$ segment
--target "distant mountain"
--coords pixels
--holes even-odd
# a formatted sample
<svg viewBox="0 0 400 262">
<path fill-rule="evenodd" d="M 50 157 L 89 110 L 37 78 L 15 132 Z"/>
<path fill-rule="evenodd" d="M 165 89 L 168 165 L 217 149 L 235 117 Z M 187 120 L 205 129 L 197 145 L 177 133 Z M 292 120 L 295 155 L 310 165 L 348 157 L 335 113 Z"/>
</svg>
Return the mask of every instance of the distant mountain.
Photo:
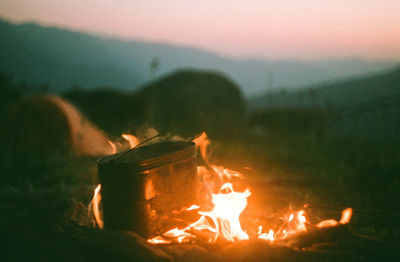
<svg viewBox="0 0 400 262">
<path fill-rule="evenodd" d="M 301 107 L 324 106 L 340 108 L 357 108 L 361 105 L 374 104 L 379 104 L 375 101 L 388 101 L 395 97 L 400 97 L 400 65 L 396 68 L 382 72 L 360 77 L 329 83 L 305 86 L 294 91 L 282 89 L 272 93 L 256 96 L 249 99 L 250 105 L 254 108 L 289 107 Z"/>
<path fill-rule="evenodd" d="M 292 88 L 330 80 L 346 78 L 358 75 L 379 71 L 393 66 L 395 62 L 369 62 L 358 59 L 339 60 L 335 61 L 303 62 L 283 61 L 274 62 L 262 60 L 243 60 L 224 57 L 198 49 L 159 44 L 108 38 L 57 28 L 46 27 L 33 23 L 15 24 L 0 19 L 0 70 L 12 75 L 18 81 L 24 81 L 31 84 L 47 84 L 56 92 L 60 92 L 76 84 L 89 88 L 97 86 L 110 86 L 118 88 L 134 90 L 155 77 L 151 74 L 150 65 L 151 61 L 157 57 L 160 65 L 152 69 L 157 76 L 173 71 L 179 68 L 192 68 L 216 70 L 225 74 L 241 86 L 243 93 L 248 96 L 282 86 Z"/>
<path fill-rule="evenodd" d="M 289 132 L 295 129 L 297 133 L 302 128 L 313 128 L 313 120 L 321 118 L 326 128 L 327 134 L 343 137 L 353 137 L 357 139 L 370 139 L 380 141 L 387 141 L 391 143 L 400 143 L 400 66 L 389 71 L 377 74 L 334 83 L 305 87 L 296 91 L 287 91 L 283 90 L 273 93 L 248 99 L 252 112 L 257 116 L 255 124 L 269 127 L 277 122 L 287 124 Z M 292 117 L 291 121 L 281 120 L 281 115 Z"/>
</svg>

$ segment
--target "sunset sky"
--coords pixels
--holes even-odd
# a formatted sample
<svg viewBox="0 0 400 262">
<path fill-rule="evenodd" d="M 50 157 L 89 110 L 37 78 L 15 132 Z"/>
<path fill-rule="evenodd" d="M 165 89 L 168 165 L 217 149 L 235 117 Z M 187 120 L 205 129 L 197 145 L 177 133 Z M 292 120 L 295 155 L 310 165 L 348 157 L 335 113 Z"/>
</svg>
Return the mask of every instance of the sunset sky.
<svg viewBox="0 0 400 262">
<path fill-rule="evenodd" d="M 400 59 L 400 0 L 394 0 L 257 0 L 205 0 L 199 1 L 185 0 L 11 0 L 0 0 L 0 17 L 17 22 L 34 21 L 47 25 L 58 26 L 124 38 L 183 45 L 205 49 L 225 55 L 239 57 L 260 57 L 274 59 L 305 59 L 359 57 L 374 59 Z"/>
</svg>

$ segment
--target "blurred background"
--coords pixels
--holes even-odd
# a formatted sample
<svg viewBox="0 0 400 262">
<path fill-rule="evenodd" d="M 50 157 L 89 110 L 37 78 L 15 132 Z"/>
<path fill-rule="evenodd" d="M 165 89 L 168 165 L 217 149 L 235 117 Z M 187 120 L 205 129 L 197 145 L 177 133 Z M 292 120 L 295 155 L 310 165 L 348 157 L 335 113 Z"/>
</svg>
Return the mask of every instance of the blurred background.
<svg viewBox="0 0 400 262">
<path fill-rule="evenodd" d="M 171 134 L 189 138 L 206 131 L 212 141 L 210 161 L 235 169 L 246 169 L 249 177 L 289 187 L 298 193 L 298 201 L 321 203 L 332 206 L 350 205 L 366 213 L 379 210 L 392 216 L 365 216 L 359 222 L 361 228 L 390 237 L 400 233 L 396 220 L 399 216 L 400 178 L 400 2 L 395 0 L 339 0 L 335 1 L 299 0 L 263 1 L 255 0 L 151 1 L 1 0 L 0 5 L 0 162 L 2 195 L 16 197 L 15 188 L 35 192 L 59 187 L 86 205 L 97 179 L 96 159 L 111 152 L 106 140 L 116 140 L 123 132 L 139 136 L 151 128 L 162 134 Z"/>
</svg>

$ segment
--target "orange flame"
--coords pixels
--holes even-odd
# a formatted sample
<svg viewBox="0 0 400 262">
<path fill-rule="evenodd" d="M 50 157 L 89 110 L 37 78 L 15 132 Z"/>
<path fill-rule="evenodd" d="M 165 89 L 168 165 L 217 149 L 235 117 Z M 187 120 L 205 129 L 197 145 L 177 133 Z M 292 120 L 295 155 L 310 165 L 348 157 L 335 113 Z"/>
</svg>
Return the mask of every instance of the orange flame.
<svg viewBox="0 0 400 262">
<path fill-rule="evenodd" d="M 222 238 L 231 241 L 250 239 L 245 231 L 241 227 L 239 219 L 240 215 L 247 205 L 247 199 L 251 194 L 247 188 L 244 192 L 235 192 L 231 183 L 226 183 L 221 188 L 219 194 L 212 194 L 212 202 L 214 206 L 213 210 L 208 212 L 201 211 L 197 213 L 203 216 L 195 222 L 183 229 L 175 228 L 165 233 L 161 236 L 158 236 L 147 241 L 148 243 L 159 244 L 163 244 L 172 243 L 166 238 L 172 238 L 179 243 L 187 242 L 196 237 L 192 234 L 190 232 L 194 230 L 201 231 L 206 230 L 214 234 L 207 240 L 214 243 L 217 239 Z M 211 219 L 212 223 L 211 224 L 207 218 Z"/>
<path fill-rule="evenodd" d="M 146 241 L 149 243 L 152 244 L 168 244 L 172 243 L 172 241 L 166 240 L 162 237 L 160 236 L 156 236 L 158 237 L 155 237 Z"/>
<path fill-rule="evenodd" d="M 200 237 L 205 238 L 209 242 L 214 242 L 221 238 L 232 242 L 240 240 L 246 240 L 250 237 L 242 228 L 239 218 L 241 214 L 247 206 L 247 199 L 252 193 L 247 189 L 243 192 L 234 191 L 232 183 L 235 179 L 244 179 L 241 173 L 220 166 L 210 165 L 207 160 L 206 156 L 207 146 L 211 143 L 204 132 L 192 141 L 196 144 L 196 149 L 200 149 L 200 153 L 208 167 L 202 166 L 198 166 L 198 173 L 210 198 L 214 208 L 210 211 L 197 211 L 201 216 L 197 221 L 182 229 L 174 228 L 166 232 L 161 235 L 147 240 L 148 243 L 157 244 L 185 243 Z M 260 224 L 257 234 L 257 238 L 274 243 L 280 240 L 283 240 L 295 234 L 303 232 L 307 232 L 310 226 L 304 210 L 300 210 L 296 212 L 287 214 L 284 218 L 281 226 L 275 231 L 269 228 L 268 233 L 263 233 L 263 228 Z M 103 228 L 103 221 L 99 209 L 101 185 L 98 185 L 95 190 L 93 198 L 89 206 L 89 213 L 92 213 L 93 220 L 93 224 Z M 320 228 L 331 227 L 346 224 L 350 222 L 352 214 L 352 209 L 348 208 L 342 211 L 342 216 L 339 222 L 333 219 L 323 220 L 313 227 Z M 134 147 L 140 142 L 135 136 L 127 134 L 122 134 L 122 137 L 129 142 L 130 148 Z M 178 214 L 195 210 L 201 207 L 197 205 L 193 205 L 189 207 L 184 207 L 178 211 L 174 210 L 172 214 Z M 108 141 L 112 149 L 113 154 L 117 152 L 117 147 L 113 142 Z M 218 194 L 213 194 L 214 190 L 219 188 Z M 202 235 L 201 232 L 208 232 Z"/>
<path fill-rule="evenodd" d="M 197 205 L 193 205 L 188 208 L 185 210 L 188 211 L 197 209 L 201 208 Z"/>
<path fill-rule="evenodd" d="M 131 149 L 135 147 L 135 146 L 139 144 L 139 140 L 135 136 L 128 134 L 123 134 L 121 135 L 124 140 L 128 141 L 129 145 L 129 149 Z M 109 140 L 107 141 L 111 148 L 111 153 L 109 154 L 114 154 L 118 152 L 123 149 L 124 149 L 123 145 L 119 142 L 113 142 Z"/>
<path fill-rule="evenodd" d="M 352 215 L 352 208 L 347 208 L 342 211 L 342 216 L 339 222 L 333 219 L 330 219 L 319 222 L 316 226 L 318 228 L 332 227 L 337 226 L 340 224 L 345 225 L 343 224 L 347 224 L 350 222 Z"/>
<path fill-rule="evenodd" d="M 301 210 L 294 214 L 290 214 L 286 221 L 284 223 L 277 232 L 273 235 L 274 239 L 284 239 L 290 236 L 291 235 L 307 231 L 307 225 L 306 227 L 307 220 L 305 216 L 305 210 Z"/>
<path fill-rule="evenodd" d="M 225 168 L 223 166 L 219 166 L 211 165 L 212 169 L 218 174 L 220 181 L 228 180 L 229 181 L 233 178 L 245 179 L 244 178 L 244 176 L 240 173 L 236 171 Z"/>
<path fill-rule="evenodd" d="M 336 220 L 332 219 L 327 219 L 329 220 L 325 220 L 320 222 L 316 225 L 317 228 L 334 227 L 339 225 L 339 224 Z"/>
<path fill-rule="evenodd" d="M 206 155 L 207 147 L 210 143 L 209 139 L 208 138 L 206 133 L 204 131 L 200 136 L 192 140 L 196 145 L 196 149 L 199 148 L 200 148 L 200 152 L 204 160 L 207 161 Z"/>
<path fill-rule="evenodd" d="M 342 211 L 342 216 L 339 222 L 341 224 L 348 224 L 350 222 L 352 215 L 352 208 L 346 208 L 346 209 Z"/>
<path fill-rule="evenodd" d="M 260 239 L 267 240 L 273 242 L 275 240 L 274 236 L 274 232 L 271 228 L 268 233 L 262 233 L 262 227 L 261 225 L 259 226 L 258 237 Z"/>
<path fill-rule="evenodd" d="M 216 232 L 215 241 L 221 235 L 227 240 L 231 241 L 249 239 L 247 233 L 242 230 L 240 222 L 239 217 L 247 205 L 247 199 L 251 194 L 247 188 L 244 192 L 235 192 L 231 183 L 226 183 L 221 187 L 220 192 L 226 190 L 230 193 L 221 193 L 212 195 L 212 203 L 215 205 L 213 210 L 210 212 L 199 212 L 201 215 L 210 217 L 214 222 L 216 226 Z"/>
<path fill-rule="evenodd" d="M 180 211 L 174 210 L 173 209 L 172 214 L 180 214 L 180 213 L 189 211 L 198 209 L 201 207 L 197 205 L 192 205 L 188 208 L 184 207 L 179 210 Z"/>
<path fill-rule="evenodd" d="M 115 154 L 117 152 L 116 145 L 112 142 L 109 140 L 107 141 L 108 143 L 111 147 L 111 154 Z"/>
<path fill-rule="evenodd" d="M 130 149 L 134 148 L 135 146 L 139 144 L 139 140 L 134 136 L 129 134 L 122 134 L 122 136 L 125 140 L 129 142 L 130 146 Z"/>
<path fill-rule="evenodd" d="M 101 200 L 101 196 L 100 192 L 101 188 L 101 184 L 99 184 L 95 189 L 93 198 L 90 203 L 88 208 L 89 216 L 93 218 L 92 220 L 94 227 L 97 224 L 100 229 L 102 229 L 104 224 L 100 213 L 99 204 Z"/>
<path fill-rule="evenodd" d="M 302 231 L 307 231 L 305 223 L 306 223 L 305 211 L 304 210 L 300 210 L 297 214 L 297 218 L 296 229 L 297 232 Z"/>
<path fill-rule="evenodd" d="M 268 233 L 262 233 L 262 226 L 259 226 L 258 235 L 258 239 L 268 240 L 272 242 L 277 240 L 281 240 L 285 239 L 294 234 L 308 231 L 306 224 L 307 224 L 307 220 L 305 216 L 305 210 L 301 210 L 296 213 L 296 215 L 290 214 L 286 221 L 280 228 L 276 233 L 271 229 L 270 229 Z M 343 209 L 341 221 L 339 222 L 333 219 L 324 220 L 315 225 L 316 228 L 321 228 L 332 227 L 337 226 L 341 224 L 345 224 L 349 223 L 351 218 L 352 212 L 352 208 L 348 208 L 344 210 Z"/>
</svg>

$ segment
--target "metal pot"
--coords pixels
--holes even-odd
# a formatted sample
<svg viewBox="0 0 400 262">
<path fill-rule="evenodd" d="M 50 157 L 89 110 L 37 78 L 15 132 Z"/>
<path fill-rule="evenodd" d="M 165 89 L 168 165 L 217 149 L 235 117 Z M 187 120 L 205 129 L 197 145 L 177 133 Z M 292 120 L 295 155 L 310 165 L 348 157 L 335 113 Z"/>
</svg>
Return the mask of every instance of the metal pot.
<svg viewBox="0 0 400 262">
<path fill-rule="evenodd" d="M 173 223 L 170 218 L 172 211 L 180 209 L 185 206 L 190 206 L 196 200 L 197 192 L 197 162 L 195 144 L 191 142 L 175 142 L 167 141 L 139 147 L 132 150 L 105 157 L 98 160 L 99 177 L 102 188 L 102 200 L 104 219 L 104 228 L 111 230 L 133 230 L 146 237 L 160 234 L 171 228 Z"/>
</svg>

